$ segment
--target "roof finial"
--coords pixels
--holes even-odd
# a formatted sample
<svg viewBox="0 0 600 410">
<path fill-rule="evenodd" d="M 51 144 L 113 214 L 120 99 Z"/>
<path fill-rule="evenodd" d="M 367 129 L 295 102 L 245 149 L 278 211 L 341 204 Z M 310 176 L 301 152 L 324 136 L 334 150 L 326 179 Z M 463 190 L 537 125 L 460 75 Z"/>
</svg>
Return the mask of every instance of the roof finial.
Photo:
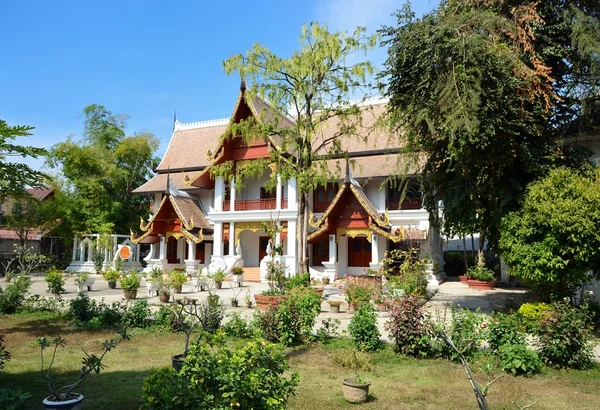
<svg viewBox="0 0 600 410">
<path fill-rule="evenodd" d="M 242 93 L 246 90 L 246 86 L 245 79 L 242 75 L 240 86 L 240 90 Z"/>
<path fill-rule="evenodd" d="M 344 182 L 347 183 L 351 183 L 350 168 L 349 163 L 349 159 L 350 158 L 346 157 L 346 169 L 345 178 Z"/>
<path fill-rule="evenodd" d="M 165 194 L 169 195 L 170 193 L 170 177 L 169 168 L 168 166 L 167 175 L 166 186 L 165 190 Z"/>
</svg>

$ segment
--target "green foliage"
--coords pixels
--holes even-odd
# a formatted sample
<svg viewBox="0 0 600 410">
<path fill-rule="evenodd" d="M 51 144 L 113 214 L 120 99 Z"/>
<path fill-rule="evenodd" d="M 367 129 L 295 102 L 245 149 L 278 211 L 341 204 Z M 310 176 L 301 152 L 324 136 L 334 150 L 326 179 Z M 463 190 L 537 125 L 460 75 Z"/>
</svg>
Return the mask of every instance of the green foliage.
<svg viewBox="0 0 600 410">
<path fill-rule="evenodd" d="M 224 270 L 220 269 L 218 269 L 213 275 L 212 273 L 211 279 L 216 283 L 222 283 L 225 279 L 226 278 L 226 274 Z"/>
<path fill-rule="evenodd" d="M 11 314 L 17 312 L 22 306 L 28 291 L 31 286 L 31 279 L 24 276 L 20 276 L 15 280 L 3 289 L 0 286 L 0 313 L 7 314 Z"/>
<path fill-rule="evenodd" d="M 592 348 L 590 344 L 591 330 L 590 312 L 587 304 L 577 307 L 572 306 L 569 302 L 561 301 L 554 304 L 554 309 L 549 313 L 544 315 L 535 331 L 540 357 L 548 366 L 582 369 L 590 368 L 592 364 Z"/>
<path fill-rule="evenodd" d="M 520 375 L 529 376 L 540 372 L 542 366 L 542 362 L 536 352 L 528 349 L 526 343 L 518 343 L 516 344 L 502 344 L 499 350 L 499 354 L 501 362 L 501 366 L 504 371 L 510 372 L 515 375 Z"/>
<path fill-rule="evenodd" d="M 4 369 L 4 367 L 5 363 L 11 359 L 11 354 L 6 349 L 4 338 L 4 334 L 0 332 L 0 370 Z"/>
<path fill-rule="evenodd" d="M 494 281 L 494 272 L 490 269 L 484 266 L 477 265 L 472 267 L 468 269 L 468 276 L 473 279 L 481 281 L 490 282 Z"/>
<path fill-rule="evenodd" d="M 261 331 L 264 338 L 269 341 L 276 343 L 280 343 L 286 346 L 290 346 L 303 343 L 309 336 L 315 323 L 317 317 L 320 312 L 320 295 L 311 288 L 301 288 L 292 288 L 287 294 L 287 298 L 283 299 L 278 305 L 264 312 L 256 311 L 255 322 L 256 327 Z"/>
<path fill-rule="evenodd" d="M 33 396 L 29 393 L 16 389 L 1 388 L 0 391 L 0 407 L 4 410 L 20 410 L 25 409 L 25 403 Z"/>
<path fill-rule="evenodd" d="M 505 345 L 518 345 L 525 344 L 524 330 L 520 322 L 518 315 L 514 314 L 509 315 L 500 313 L 492 314 L 491 319 L 487 324 L 487 339 L 489 346 L 492 351 L 497 352 Z"/>
<path fill-rule="evenodd" d="M 554 308 L 551 304 L 543 303 L 524 303 L 519 309 L 519 313 L 523 319 L 523 323 L 531 330 L 535 329 L 546 316 L 550 314 Z"/>
<path fill-rule="evenodd" d="M 380 336 L 381 336 L 377 327 L 377 316 L 371 304 L 369 303 L 362 303 L 353 315 L 349 325 L 348 330 L 359 350 L 371 352 L 377 350 L 380 346 Z"/>
<path fill-rule="evenodd" d="M 415 149 L 416 157 L 426 154 L 427 161 L 424 167 L 424 204 L 434 218 L 438 214 L 439 200 L 444 204 L 443 221 L 438 219 L 447 233 L 458 234 L 481 232 L 492 248 L 497 249 L 501 218 L 518 208 L 527 184 L 545 173 L 554 162 L 562 160 L 557 143 L 562 135 L 581 132 L 579 119 L 584 116 L 581 103 L 597 93 L 600 77 L 591 67 L 597 66 L 598 55 L 572 46 L 575 25 L 597 27 L 600 7 L 587 1 L 573 1 L 568 8 L 562 0 L 543 1 L 476 1 L 448 0 L 418 19 L 408 5 L 396 13 L 397 25 L 383 28 L 384 45 L 388 46 L 388 58 L 380 75 L 382 92 L 390 98 L 389 113 L 392 126 L 400 130 L 407 147 Z"/>
<path fill-rule="evenodd" d="M 345 297 L 349 304 L 353 304 L 362 302 L 367 303 L 371 300 L 374 290 L 372 286 L 368 286 L 357 283 L 347 283 L 344 291 Z"/>
<path fill-rule="evenodd" d="M 176 372 L 170 368 L 154 370 L 143 382 L 142 409 L 168 409 L 197 408 L 224 409 L 232 408 L 249 409 L 282 410 L 286 409 L 289 396 L 293 395 L 299 379 L 295 373 L 288 377 L 283 374 L 290 368 L 281 349 L 271 343 L 250 341 L 232 348 L 224 344 L 194 344 L 188 352 L 180 372 Z"/>
<path fill-rule="evenodd" d="M 341 321 L 338 319 L 327 318 L 322 321 L 321 326 L 316 332 L 317 341 L 318 340 L 325 344 L 326 344 L 333 338 L 339 337 L 340 335 L 339 329 L 341 325 Z"/>
<path fill-rule="evenodd" d="M 120 287 L 124 290 L 129 291 L 137 290 L 140 286 L 141 278 L 139 274 L 135 271 L 131 271 L 124 277 L 119 280 Z"/>
<path fill-rule="evenodd" d="M 243 268 L 239 266 L 236 266 L 231 269 L 231 274 L 234 275 L 243 275 L 244 273 L 244 272 Z"/>
<path fill-rule="evenodd" d="M 114 269 L 107 269 L 103 274 L 103 278 L 108 282 L 114 282 L 116 283 L 120 278 L 120 272 Z"/>
<path fill-rule="evenodd" d="M 99 312 L 98 306 L 96 301 L 91 299 L 86 293 L 80 292 L 76 298 L 71 300 L 69 304 L 69 309 L 67 315 L 69 319 L 77 323 L 82 323 L 90 321 L 93 317 L 97 315 Z"/>
<path fill-rule="evenodd" d="M 28 186 L 36 187 L 41 186 L 42 182 L 46 177 L 46 175 L 22 163 L 7 162 L 5 157 L 12 156 L 38 158 L 46 155 L 46 150 L 42 148 L 38 148 L 13 144 L 12 142 L 20 137 L 26 137 L 32 135 L 30 131 L 34 128 L 29 126 L 9 126 L 6 121 L 0 119 L 0 203 L 8 196 L 18 195 L 23 194 L 24 188 Z"/>
<path fill-rule="evenodd" d="M 511 267 L 511 274 L 527 281 L 547 287 L 561 295 L 569 295 L 582 283 L 592 279 L 588 272 L 595 268 L 595 277 L 600 277 L 600 272 L 596 268 L 600 262 L 600 232 L 596 228 L 600 223 L 600 170 L 596 169 L 591 172 L 582 174 L 563 168 L 551 170 L 548 176 L 529 186 L 521 210 L 510 214 L 504 218 L 500 246 L 505 262 Z"/>
<path fill-rule="evenodd" d="M 332 359 L 334 364 L 346 368 L 355 369 L 359 369 L 363 371 L 373 371 L 373 366 L 370 354 L 362 351 L 358 351 L 356 352 L 350 349 L 337 349 L 332 352 Z M 356 355 L 354 358 L 354 354 Z"/>
<path fill-rule="evenodd" d="M 171 282 L 172 287 L 177 289 L 181 288 L 182 285 L 187 282 L 188 279 L 185 270 L 177 268 L 172 270 L 169 274 L 169 279 Z"/>
<path fill-rule="evenodd" d="M 389 280 L 387 286 L 392 289 L 400 289 L 404 290 L 404 294 L 408 296 L 425 296 L 427 293 L 427 286 L 428 284 L 425 261 L 416 258 L 418 250 L 414 249 L 407 250 L 396 250 L 386 251 L 386 255 L 383 262 L 390 267 L 386 271 L 386 275 Z"/>
<path fill-rule="evenodd" d="M 289 278 L 285 284 L 286 291 L 287 290 L 289 290 L 293 288 L 304 287 L 309 287 L 310 285 L 310 275 L 307 271 L 307 273 L 301 274 L 296 275 Z"/>
<path fill-rule="evenodd" d="M 102 273 L 102 269 L 105 256 L 100 247 L 94 247 L 94 249 L 92 255 L 92 260 L 96 274 L 100 275 Z"/>
<path fill-rule="evenodd" d="M 54 198 L 50 197 L 43 200 L 38 200 L 28 193 L 12 196 L 12 205 L 5 212 L 3 216 L 3 224 L 5 228 L 15 231 L 19 239 L 21 247 L 16 247 L 17 254 L 20 259 L 27 257 L 32 252 L 23 252 L 31 250 L 26 246 L 34 230 L 35 231 L 50 232 L 55 228 L 60 217 L 56 211 L 56 204 Z M 27 274 L 30 272 L 23 272 Z"/>
<path fill-rule="evenodd" d="M 82 138 L 78 141 L 71 137 L 64 141 L 53 146 L 48 156 L 47 164 L 58 171 L 56 198 L 62 221 L 60 228 L 65 235 L 75 232 L 91 232 L 129 234 L 130 229 L 137 229 L 141 217 L 145 217 L 152 200 L 149 196 L 131 194 L 132 190 L 146 182 L 152 175 L 152 166 L 159 141 L 150 133 L 138 133 L 131 136 L 125 136 L 126 117 L 114 115 L 103 106 L 94 104 L 84 108 L 84 129 Z"/>
<path fill-rule="evenodd" d="M 48 287 L 48 291 L 56 295 L 60 293 L 65 291 L 64 287 L 65 283 L 64 273 L 58 270 L 53 266 L 44 276 L 44 278 L 47 283 Z"/>
<path fill-rule="evenodd" d="M 229 318 L 225 323 L 223 327 L 225 334 L 231 337 L 236 338 L 243 339 L 252 338 L 254 334 L 254 328 L 253 324 L 245 319 L 238 313 L 232 313 Z"/>
<path fill-rule="evenodd" d="M 134 300 L 128 307 L 123 316 L 121 320 L 121 325 L 125 328 L 146 328 L 149 324 L 148 318 L 151 316 L 151 311 L 146 300 Z"/>
<path fill-rule="evenodd" d="M 390 318 L 385 322 L 385 328 L 389 333 L 390 340 L 394 342 L 394 348 L 396 352 L 406 355 L 416 357 L 424 357 L 431 354 L 431 339 L 428 330 L 425 314 L 419 305 L 417 298 L 413 296 L 408 296 L 394 302 L 389 310 L 390 314 Z"/>
<path fill-rule="evenodd" d="M 451 305 L 451 309 L 452 317 L 448 324 L 441 326 L 445 326 L 445 331 L 452 342 L 467 360 L 472 359 L 480 349 L 481 343 L 486 337 L 486 327 L 483 316 L 479 310 L 473 312 L 455 305 Z M 456 351 L 443 341 L 434 340 L 435 350 L 439 350 L 439 354 L 443 357 L 459 362 L 460 358 Z M 434 333 L 439 334 L 439 328 L 440 324 L 434 324 L 437 329 L 434 328 Z"/>
<path fill-rule="evenodd" d="M 154 319 L 153 323 L 157 328 L 168 331 L 177 332 L 182 330 L 178 322 L 176 314 L 170 309 L 166 305 L 161 305 L 154 315 Z"/>
</svg>

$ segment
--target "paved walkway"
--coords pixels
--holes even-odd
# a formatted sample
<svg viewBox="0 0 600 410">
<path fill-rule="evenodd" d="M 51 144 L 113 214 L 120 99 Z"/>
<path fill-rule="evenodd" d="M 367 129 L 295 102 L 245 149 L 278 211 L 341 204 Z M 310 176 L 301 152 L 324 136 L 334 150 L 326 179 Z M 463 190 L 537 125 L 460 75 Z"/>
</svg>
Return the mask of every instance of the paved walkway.
<svg viewBox="0 0 600 410">
<path fill-rule="evenodd" d="M 522 289 L 508 288 L 498 288 L 492 291 L 476 291 L 451 278 L 437 287 L 428 290 L 434 295 L 424 304 L 424 309 L 433 315 L 443 315 L 448 305 L 452 303 L 471 310 L 480 309 L 482 313 L 489 314 L 493 311 L 503 311 L 513 307 L 518 308 L 524 299 L 526 291 Z M 255 308 L 248 309 L 243 302 L 248 294 L 253 301 L 253 295 L 268 289 L 267 284 L 246 282 L 242 288 L 231 288 L 229 282 L 225 282 L 222 289 L 213 289 L 213 293 L 219 295 L 226 308 L 226 313 L 236 312 L 248 318 L 254 314 Z M 327 285 L 324 291 L 321 312 L 318 317 L 316 328 L 320 328 L 323 321 L 327 319 L 340 319 L 340 331 L 346 330 L 352 316 L 348 311 L 348 304 L 344 301 L 341 306 L 340 313 L 331 313 L 327 299 L 342 299 L 338 288 L 332 285 Z M 121 289 L 109 289 L 107 283 L 102 277 L 96 276 L 96 280 L 91 291 L 87 292 L 91 298 L 108 302 L 119 301 L 124 297 Z M 46 283 L 42 276 L 33 276 L 30 293 L 45 296 L 50 296 L 46 291 Z M 208 295 L 208 291 L 195 292 L 191 283 L 183 284 L 183 293 L 177 297 L 189 297 L 204 301 Z M 157 306 L 161 303 L 157 296 L 147 296 L 144 280 L 142 284 L 138 292 L 138 299 L 147 300 L 149 304 Z M 66 292 L 60 295 L 65 299 L 71 299 L 77 297 L 77 288 L 72 277 L 65 284 Z M 378 327 L 383 339 L 387 340 L 388 334 L 383 327 L 389 315 L 385 312 L 378 312 Z M 237 297 L 240 303 L 240 307 L 234 309 L 230 304 L 230 298 L 234 296 L 234 290 L 239 293 Z M 596 360 L 600 361 L 600 345 L 595 345 L 595 352 Z"/>
</svg>

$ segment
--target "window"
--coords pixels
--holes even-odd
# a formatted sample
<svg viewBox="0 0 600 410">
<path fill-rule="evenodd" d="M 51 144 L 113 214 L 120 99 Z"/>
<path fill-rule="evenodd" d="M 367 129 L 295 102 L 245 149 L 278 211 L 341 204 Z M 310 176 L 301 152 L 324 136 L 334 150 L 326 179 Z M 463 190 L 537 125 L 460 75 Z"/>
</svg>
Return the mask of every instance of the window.
<svg viewBox="0 0 600 410">
<path fill-rule="evenodd" d="M 268 191 L 265 187 L 261 187 L 260 190 L 260 199 L 272 199 L 276 198 L 276 195 L 275 190 Z"/>
<path fill-rule="evenodd" d="M 329 242 L 328 238 L 323 239 L 323 240 L 316 242 L 312 244 L 312 265 L 317 266 L 321 265 L 325 261 L 329 261 Z"/>
<path fill-rule="evenodd" d="M 223 245 L 223 255 L 225 256 L 229 255 L 229 241 L 224 241 L 222 247 Z"/>
<path fill-rule="evenodd" d="M 314 212 L 324 212 L 328 206 L 333 200 L 338 191 L 338 187 L 337 183 L 328 183 L 327 186 L 318 186 L 313 193 L 313 208 Z"/>
</svg>

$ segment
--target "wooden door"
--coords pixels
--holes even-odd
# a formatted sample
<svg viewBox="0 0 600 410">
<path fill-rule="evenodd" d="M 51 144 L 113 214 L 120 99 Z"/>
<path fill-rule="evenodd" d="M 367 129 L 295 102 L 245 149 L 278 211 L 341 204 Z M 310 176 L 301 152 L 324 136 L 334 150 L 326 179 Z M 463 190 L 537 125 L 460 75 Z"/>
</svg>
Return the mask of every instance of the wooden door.
<svg viewBox="0 0 600 410">
<path fill-rule="evenodd" d="M 266 255 L 267 257 L 267 251 L 266 251 L 268 243 L 269 243 L 269 237 L 267 236 L 263 236 L 259 237 L 259 257 L 258 261 L 260 266 L 260 262 Z"/>
<path fill-rule="evenodd" d="M 171 264 L 178 263 L 179 263 L 177 256 L 177 242 L 178 242 L 174 237 L 170 237 L 168 241 L 167 242 L 167 262 Z"/>
<path fill-rule="evenodd" d="M 366 237 L 360 237 L 354 238 L 348 237 L 348 266 L 355 267 L 368 267 L 372 259 L 372 251 L 371 244 Z"/>
</svg>

